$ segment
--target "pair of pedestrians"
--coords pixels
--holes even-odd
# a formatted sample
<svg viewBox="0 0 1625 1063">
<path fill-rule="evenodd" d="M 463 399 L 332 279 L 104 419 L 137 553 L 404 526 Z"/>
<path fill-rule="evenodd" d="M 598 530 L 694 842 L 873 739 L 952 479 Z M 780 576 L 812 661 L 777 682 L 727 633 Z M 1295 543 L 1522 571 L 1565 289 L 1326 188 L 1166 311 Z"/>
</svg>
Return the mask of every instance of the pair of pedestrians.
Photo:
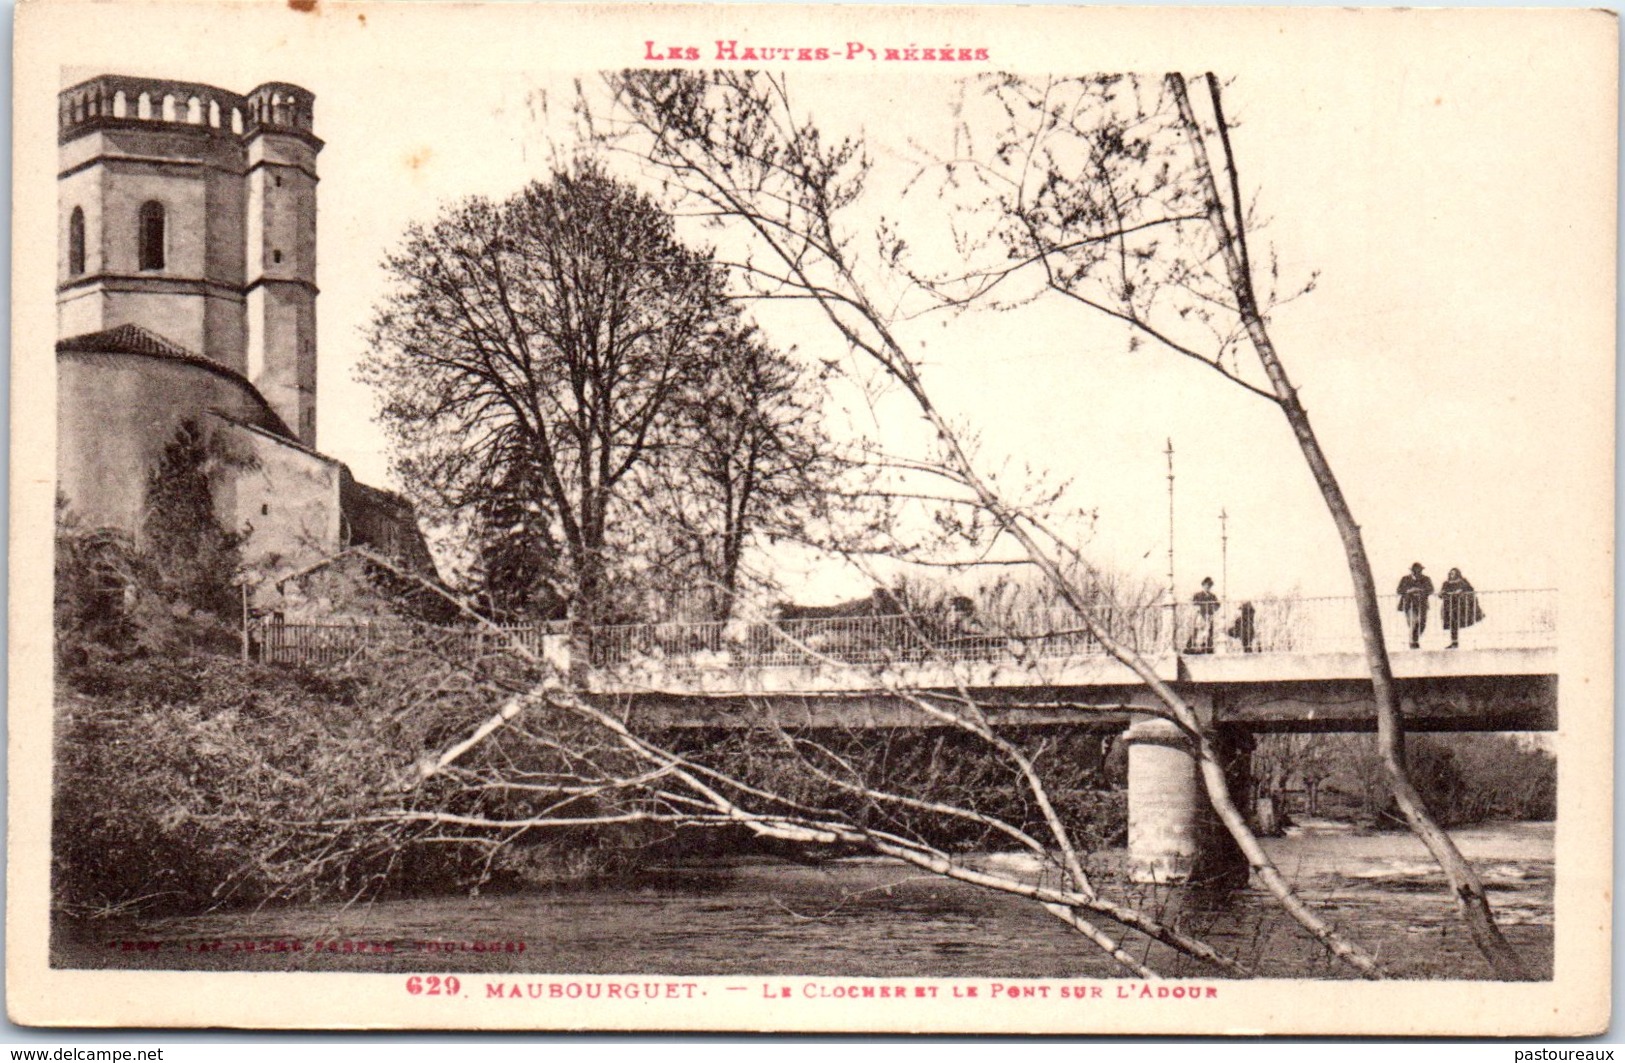
<svg viewBox="0 0 1625 1063">
<path fill-rule="evenodd" d="M 1451 640 L 1447 648 L 1459 648 L 1459 631 L 1483 620 L 1485 615 L 1478 603 L 1475 590 L 1457 568 L 1452 568 L 1438 595 L 1441 601 L 1441 623 L 1450 632 Z M 1410 648 L 1419 648 L 1420 638 L 1427 626 L 1430 599 L 1435 587 L 1420 563 L 1414 563 L 1409 574 L 1403 577 L 1398 586 L 1398 609 L 1406 615 L 1409 628 Z"/>
<path fill-rule="evenodd" d="M 1202 580 L 1202 589 L 1193 596 L 1194 623 L 1185 648 L 1186 654 L 1210 654 L 1214 652 L 1215 630 L 1216 619 L 1222 607 L 1221 600 L 1212 592 L 1213 582 L 1211 576 Z M 1256 611 L 1251 602 L 1243 602 L 1234 621 L 1225 633 L 1240 642 L 1244 653 L 1260 652 L 1261 648 L 1256 643 L 1257 632 Z"/>
</svg>

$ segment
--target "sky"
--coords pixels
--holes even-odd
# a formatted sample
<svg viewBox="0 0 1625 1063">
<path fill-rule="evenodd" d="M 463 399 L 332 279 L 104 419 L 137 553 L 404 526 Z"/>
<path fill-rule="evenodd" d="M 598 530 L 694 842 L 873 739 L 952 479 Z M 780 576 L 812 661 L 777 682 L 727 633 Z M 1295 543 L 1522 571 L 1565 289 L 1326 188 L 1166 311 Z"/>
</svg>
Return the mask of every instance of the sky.
<svg viewBox="0 0 1625 1063">
<path fill-rule="evenodd" d="M 1271 329 L 1364 532 L 1380 589 L 1420 560 L 1437 581 L 1457 566 L 1482 590 L 1553 586 L 1555 544 L 1564 532 L 1559 480 L 1579 463 L 1609 460 L 1586 425 L 1613 402 L 1611 386 L 1588 397 L 1575 384 L 1612 355 L 1612 141 L 1595 80 L 1573 75 L 1572 57 L 1537 32 L 1495 35 L 1493 47 L 1444 25 L 1397 37 L 1390 22 L 1294 40 L 1288 24 L 1275 39 L 1222 52 L 1244 188 L 1271 222 L 1263 234 L 1289 279 L 1319 275 L 1316 291 L 1276 311 Z M 1348 593 L 1348 577 L 1335 531 L 1280 413 L 1208 371 L 1148 346 L 1131 352 L 1121 333 L 1071 307 L 1044 299 L 1020 310 L 925 317 L 899 326 L 939 404 L 978 433 L 988 468 L 1034 465 L 1071 482 L 1069 502 L 1099 514 L 1086 548 L 1102 565 L 1165 579 L 1168 543 L 1167 441 L 1175 448 L 1174 542 L 1179 596 L 1188 597 L 1204 574 L 1228 582 L 1231 595 Z M 327 46 L 309 47 L 305 27 L 245 41 L 206 21 L 194 30 L 212 46 L 179 50 L 92 41 L 61 74 L 65 85 L 102 71 L 196 80 L 243 92 L 265 80 L 295 81 L 316 93 L 315 129 L 327 144 L 319 159 L 319 445 L 369 482 L 393 486 L 373 395 L 354 378 L 365 327 L 385 285 L 380 263 L 408 225 L 467 195 L 508 196 L 574 151 L 567 108 L 577 79 L 594 84 L 593 63 L 637 61 L 646 32 L 630 25 L 578 49 L 559 39 L 502 40 L 499 23 L 486 24 L 483 52 L 374 16 L 371 30 L 344 6 L 327 6 Z M 863 135 L 878 162 L 862 210 L 890 214 L 920 158 L 947 135 L 956 74 L 795 70 L 789 84 L 824 126 Z M 811 358 L 842 354 L 830 328 L 811 315 L 766 309 L 757 317 L 770 338 Z M 1093 41 L 1081 58 L 1029 42 L 1020 66 L 1085 71 L 1162 60 L 1156 48 L 1128 47 L 1117 54 Z M 825 601 L 857 590 L 847 568 L 796 561 L 794 597 Z M 886 404 L 874 433 L 910 436 L 910 410 Z M 393 34 L 394 48 L 371 50 L 368 33 Z M 1228 549 L 1221 549 L 1219 512 L 1228 514 Z"/>
</svg>

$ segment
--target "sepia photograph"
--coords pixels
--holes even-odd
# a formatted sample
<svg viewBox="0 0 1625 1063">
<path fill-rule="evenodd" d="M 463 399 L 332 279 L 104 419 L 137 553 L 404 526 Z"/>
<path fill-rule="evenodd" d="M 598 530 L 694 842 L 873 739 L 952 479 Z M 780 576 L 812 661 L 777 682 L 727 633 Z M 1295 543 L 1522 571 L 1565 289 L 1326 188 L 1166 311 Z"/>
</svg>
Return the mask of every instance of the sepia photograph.
<svg viewBox="0 0 1625 1063">
<path fill-rule="evenodd" d="M 1583 1035 L 1606 1029 L 1611 989 L 1616 21 L 1600 11 L 666 7 L 35 1 L 17 12 L 8 1011 L 22 1025 L 1319 1034 Z"/>
</svg>

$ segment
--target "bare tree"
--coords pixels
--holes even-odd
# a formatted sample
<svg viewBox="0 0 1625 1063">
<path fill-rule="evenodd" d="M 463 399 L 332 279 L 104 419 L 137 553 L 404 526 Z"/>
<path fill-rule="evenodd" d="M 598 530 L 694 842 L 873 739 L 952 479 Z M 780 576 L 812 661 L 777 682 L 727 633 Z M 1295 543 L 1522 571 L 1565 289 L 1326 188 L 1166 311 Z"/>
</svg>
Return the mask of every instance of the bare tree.
<svg viewBox="0 0 1625 1063">
<path fill-rule="evenodd" d="M 783 844 L 888 855 L 915 869 L 1035 902 L 1125 970 L 1139 977 L 1159 977 L 1149 958 L 1153 942 L 1209 970 L 1250 977 L 1252 967 L 1149 911 L 1103 895 L 1085 865 L 1088 851 L 1062 811 L 1074 811 L 1076 758 L 1052 755 L 1054 738 L 1001 730 L 967 691 L 929 694 L 894 686 L 885 691 L 901 716 L 889 736 L 832 725 L 788 725 L 768 701 L 749 703 L 709 730 L 677 729 L 582 693 L 547 653 L 493 624 L 466 603 L 379 556 L 352 551 L 453 601 L 470 624 L 489 633 L 491 652 L 484 656 L 440 649 L 434 628 L 369 650 L 388 659 L 382 674 L 398 678 L 399 720 L 411 720 L 418 756 L 362 809 L 350 803 L 301 824 L 298 852 L 354 853 L 375 864 L 424 847 L 465 846 L 486 853 L 486 866 L 551 834 L 634 827 L 658 832 L 730 830 Z M 1029 855 L 1029 867 L 991 865 L 963 851 L 992 837 Z M 838 667 L 841 663 L 782 631 L 776 636 L 806 660 Z"/>
<path fill-rule="evenodd" d="M 384 394 L 383 419 L 394 441 L 397 467 L 408 493 L 430 514 L 447 523 L 495 518 L 525 522 L 526 540 L 558 555 L 541 557 L 526 579 L 550 579 L 586 623 L 602 614 L 613 540 L 626 538 L 624 489 L 636 472 L 675 437 L 677 396 L 700 384 L 698 370 L 727 313 L 716 265 L 676 240 L 669 219 L 650 201 L 587 165 L 527 188 L 505 204 L 473 199 L 448 209 L 432 226 L 412 226 L 402 249 L 384 263 L 396 286 L 374 318 L 371 355 L 362 372 Z M 561 570 L 545 572 L 545 563 L 558 560 Z"/>
<path fill-rule="evenodd" d="M 1405 772 L 1402 722 L 1382 635 L 1375 588 L 1360 532 L 1267 329 L 1266 306 L 1255 291 L 1247 212 L 1217 77 L 1207 76 L 1208 114 L 1199 119 L 1182 76 L 1172 73 L 1157 84 L 1116 76 L 1030 85 L 1016 77 L 994 78 L 990 90 L 1011 122 L 985 160 L 967 166 L 995 206 L 989 239 L 1002 245 L 1004 262 L 973 274 L 951 301 L 962 303 L 985 294 L 1025 267 L 1043 269 L 1049 287 L 1212 369 L 1279 408 L 1290 425 L 1344 543 L 1373 684 L 1380 747 L 1394 797 L 1411 827 L 1445 870 L 1451 893 L 1480 950 L 1503 979 L 1529 977 L 1494 922 L 1481 881 L 1428 811 Z M 914 398 L 943 441 L 945 470 L 968 487 L 1061 589 L 1066 582 L 1043 547 L 1047 529 L 1029 513 L 1015 512 L 976 474 L 890 328 L 890 316 L 872 302 L 860 270 L 859 249 L 837 218 L 860 195 L 868 165 L 858 141 L 824 142 L 816 123 L 794 111 L 784 80 L 762 75 L 623 74 L 611 80 L 620 111 L 644 139 L 628 142 L 691 197 L 748 225 L 771 256 L 772 271 L 749 259 L 742 264 L 766 295 L 791 291 L 816 301 L 851 346 L 879 362 Z M 1254 846 L 1225 792 L 1218 764 L 1200 753 L 1215 808 L 1252 860 Z M 883 227 L 877 264 L 901 264 L 908 242 Z M 1243 367 L 1237 354 L 1243 343 L 1256 355 L 1258 376 Z M 1211 162 L 1209 137 L 1220 143 L 1220 167 Z M 1177 695 L 1157 691 L 1174 709 Z M 1055 92 L 1076 85 L 1070 99 Z M 1157 690 L 1149 668 L 1141 674 Z M 1075 604 L 1090 619 L 1081 596 Z"/>
<path fill-rule="evenodd" d="M 1406 772 L 1403 722 L 1383 635 L 1376 587 L 1358 525 L 1269 331 L 1268 314 L 1281 301 L 1312 290 L 1313 280 L 1284 296 L 1278 291 L 1279 271 L 1272 254 L 1257 266 L 1249 236 L 1260 222 L 1247 201 L 1217 76 L 1204 76 L 1205 107 L 1199 110 L 1182 75 L 1170 74 L 1158 81 L 1118 75 L 1035 80 L 1001 76 L 984 83 L 984 100 L 1005 120 L 983 151 L 943 168 L 950 187 L 971 190 L 970 211 L 983 219 L 968 242 L 990 247 L 989 264 L 940 287 L 956 305 L 995 293 L 1024 272 L 1041 271 L 1047 289 L 1132 329 L 1131 343 L 1149 342 L 1204 366 L 1275 407 L 1289 425 L 1341 539 L 1352 584 L 1376 710 L 1378 746 L 1391 791 L 1406 820 L 1444 870 L 1451 895 L 1480 949 L 1503 979 L 1529 977 L 1497 927 L 1480 879 L 1430 812 Z"/>
<path fill-rule="evenodd" d="M 989 518 L 998 535 L 1014 541 L 1102 648 L 1127 665 L 1152 691 L 1191 740 L 1213 810 L 1237 842 L 1257 875 L 1294 919 L 1335 955 L 1370 977 L 1381 973 L 1373 957 L 1343 938 L 1296 896 L 1263 850 L 1229 792 L 1224 763 L 1215 734 L 1154 668 L 1101 622 L 1086 591 L 1067 576 L 1066 561 L 1082 561 L 1039 514 L 1009 502 L 978 469 L 957 429 L 931 399 L 915 356 L 906 352 L 895 334 L 892 304 L 876 303 L 871 282 L 875 271 L 895 270 L 906 245 L 886 231 L 873 253 L 843 224 L 842 212 L 860 198 L 869 165 L 860 141 L 826 139 L 816 123 L 795 108 L 783 77 L 746 73 L 627 72 L 608 79 L 615 106 L 609 120 L 592 115 L 606 141 L 652 167 L 695 212 L 736 222 L 748 237 L 749 247 L 731 261 L 737 272 L 761 297 L 811 300 L 853 350 L 879 367 L 914 403 L 936 439 L 938 456 L 917 466 L 958 489 Z"/>
<path fill-rule="evenodd" d="M 1318 815 L 1320 811 L 1318 799 L 1321 786 L 1337 769 L 1347 753 L 1343 744 L 1324 734 L 1313 733 L 1259 735 L 1252 753 L 1254 789 L 1260 804 L 1258 817 L 1261 829 L 1270 832 L 1284 823 L 1287 813 L 1285 796 L 1294 783 L 1300 784 L 1305 792 L 1307 815 Z"/>
<path fill-rule="evenodd" d="M 372 324 L 374 352 L 362 373 L 385 393 L 384 415 L 405 485 L 430 515 L 457 529 L 467 543 L 472 581 L 489 607 L 507 616 L 558 617 L 571 610 L 583 622 L 645 618 L 652 597 L 702 596 L 711 619 L 728 619 L 750 545 L 765 538 L 797 535 L 841 471 L 818 417 L 819 392 L 797 362 L 769 345 L 723 296 L 721 270 L 706 255 L 683 246 L 657 205 L 584 163 L 499 205 L 475 199 L 449 209 L 433 226 L 410 229 L 403 249 L 385 263 L 397 284 Z"/>
<path fill-rule="evenodd" d="M 803 541 L 812 536 L 811 528 L 838 499 L 840 482 L 850 470 L 822 427 L 821 393 L 807 371 L 787 354 L 772 347 L 755 328 L 742 324 L 718 330 L 695 384 L 676 398 L 678 430 L 663 461 L 648 468 L 637 510 L 649 533 L 668 547 L 657 567 L 674 593 L 700 594 L 706 619 L 726 623 L 747 575 L 746 556 L 752 545 L 783 539 Z"/>
</svg>

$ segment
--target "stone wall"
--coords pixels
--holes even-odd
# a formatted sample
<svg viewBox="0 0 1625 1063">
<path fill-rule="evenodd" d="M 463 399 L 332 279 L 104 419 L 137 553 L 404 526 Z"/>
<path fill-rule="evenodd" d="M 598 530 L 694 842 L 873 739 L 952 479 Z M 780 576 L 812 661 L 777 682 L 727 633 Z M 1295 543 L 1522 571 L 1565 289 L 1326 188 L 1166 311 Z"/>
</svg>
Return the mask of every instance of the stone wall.
<svg viewBox="0 0 1625 1063">
<path fill-rule="evenodd" d="M 235 420 L 273 432 L 280 429 L 275 416 L 247 382 L 224 371 L 175 359 L 124 353 L 58 351 L 58 490 L 68 501 L 71 510 L 85 525 L 139 530 L 150 472 L 185 420 L 200 421 L 206 411 L 218 411 Z"/>
<path fill-rule="evenodd" d="M 264 430 L 211 417 L 234 459 L 242 463 L 220 478 L 215 490 L 216 513 L 224 527 L 245 535 L 241 551 L 246 568 L 274 577 L 334 555 L 342 545 L 341 482 L 349 477 L 344 465 Z"/>
</svg>

